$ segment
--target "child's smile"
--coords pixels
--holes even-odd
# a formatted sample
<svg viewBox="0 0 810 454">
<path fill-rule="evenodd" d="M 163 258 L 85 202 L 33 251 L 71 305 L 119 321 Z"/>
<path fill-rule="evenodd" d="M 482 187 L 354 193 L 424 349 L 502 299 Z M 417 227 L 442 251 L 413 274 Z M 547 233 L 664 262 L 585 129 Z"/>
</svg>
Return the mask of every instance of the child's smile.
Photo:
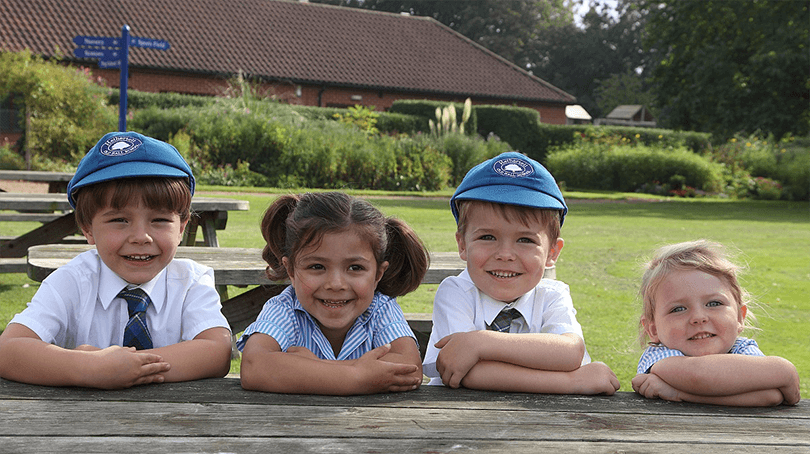
<svg viewBox="0 0 810 454">
<path fill-rule="evenodd" d="M 178 213 L 166 210 L 155 210 L 147 207 L 140 201 L 136 201 L 118 210 L 108 207 L 99 211 L 93 218 L 90 226 L 83 231 L 89 243 L 95 245 L 100 257 L 109 268 L 126 281 L 133 284 L 140 284 L 150 281 L 173 259 L 178 246 L 182 238 L 185 223 L 181 221 Z"/>
<path fill-rule="evenodd" d="M 339 352 L 346 335 L 356 319 L 367 310 L 373 299 L 377 284 L 388 265 L 387 261 L 378 266 L 370 244 L 353 231 L 344 231 L 324 234 L 318 243 L 304 248 L 297 256 L 293 265 L 286 256 L 282 260 L 287 269 L 298 299 L 305 310 L 316 320 L 335 351 Z"/>
<path fill-rule="evenodd" d="M 530 220 L 529 225 L 525 225 L 517 219 L 513 221 L 505 218 L 489 205 L 481 205 L 470 209 L 464 235 L 456 234 L 460 257 L 467 262 L 467 269 L 477 288 L 490 297 L 498 301 L 507 302 L 513 301 L 534 288 L 542 278 L 546 267 L 554 264 L 562 248 L 562 240 L 558 240 L 554 245 L 550 244 L 546 226 L 535 220 Z"/>
</svg>

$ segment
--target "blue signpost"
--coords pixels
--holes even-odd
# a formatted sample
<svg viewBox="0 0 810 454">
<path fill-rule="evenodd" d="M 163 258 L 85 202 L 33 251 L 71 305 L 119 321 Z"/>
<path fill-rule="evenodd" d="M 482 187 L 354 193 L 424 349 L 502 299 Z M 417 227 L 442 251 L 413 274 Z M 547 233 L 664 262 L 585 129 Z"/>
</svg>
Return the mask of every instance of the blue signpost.
<svg viewBox="0 0 810 454">
<path fill-rule="evenodd" d="M 79 47 L 74 50 L 74 55 L 78 58 L 85 58 L 98 59 L 99 68 L 120 68 L 119 127 L 120 132 L 126 132 L 127 96 L 128 74 L 128 61 L 129 47 L 137 47 L 164 50 L 171 48 L 167 41 L 149 38 L 130 36 L 128 25 L 123 25 L 121 38 L 115 37 L 77 36 L 73 38 L 73 42 Z"/>
</svg>

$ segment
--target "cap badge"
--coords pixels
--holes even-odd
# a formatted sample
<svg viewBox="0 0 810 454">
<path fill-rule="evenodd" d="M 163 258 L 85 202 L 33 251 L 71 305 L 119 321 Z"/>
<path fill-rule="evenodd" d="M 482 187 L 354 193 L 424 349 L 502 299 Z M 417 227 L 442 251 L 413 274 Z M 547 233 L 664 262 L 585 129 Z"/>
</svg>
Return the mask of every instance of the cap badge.
<svg viewBox="0 0 810 454">
<path fill-rule="evenodd" d="M 112 157 L 121 156 L 131 153 L 138 149 L 143 143 L 141 140 L 135 137 L 118 136 L 109 139 L 102 144 L 99 149 L 101 154 Z"/>
<path fill-rule="evenodd" d="M 522 159 L 516 158 L 505 158 L 496 161 L 493 165 L 493 170 L 500 175 L 515 178 L 526 177 L 531 175 L 535 172 L 533 166 L 528 162 Z"/>
</svg>

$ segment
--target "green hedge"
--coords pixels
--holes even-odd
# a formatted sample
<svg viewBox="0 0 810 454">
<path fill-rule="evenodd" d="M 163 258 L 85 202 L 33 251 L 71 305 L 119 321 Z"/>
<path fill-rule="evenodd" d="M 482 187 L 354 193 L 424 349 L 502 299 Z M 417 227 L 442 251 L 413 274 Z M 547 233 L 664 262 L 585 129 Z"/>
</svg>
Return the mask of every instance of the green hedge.
<svg viewBox="0 0 810 454">
<path fill-rule="evenodd" d="M 183 107 L 202 107 L 214 104 L 218 98 L 210 96 L 194 95 L 182 94 L 169 92 L 163 93 L 142 92 L 142 91 L 127 89 L 127 105 L 128 109 L 144 109 L 152 107 L 163 109 L 169 109 Z M 106 93 L 108 104 L 118 106 L 121 98 L 119 89 L 111 88 L 113 89 L 103 89 Z"/>
<path fill-rule="evenodd" d="M 675 149 L 652 148 L 642 145 L 601 146 L 594 144 L 583 143 L 577 146 L 554 151 L 548 154 L 546 166 L 557 180 L 563 182 L 568 188 L 610 190 L 626 192 L 634 192 L 646 185 L 660 184 L 686 186 L 709 192 L 717 192 L 723 188 L 723 165 L 713 162 L 682 147 Z"/>
<path fill-rule="evenodd" d="M 420 117 L 424 118 L 423 122 L 419 131 L 427 133 L 430 132 L 428 124 L 428 120 L 432 120 L 436 123 L 436 117 L 435 113 L 437 108 L 443 108 L 453 103 L 457 113 L 457 119 L 460 120 L 464 107 L 464 103 L 455 103 L 426 100 L 399 100 L 394 102 L 388 112 Z M 478 129 L 478 120 L 475 106 L 473 106 L 470 117 L 465 126 L 465 133 L 470 134 L 474 134 Z"/>
</svg>

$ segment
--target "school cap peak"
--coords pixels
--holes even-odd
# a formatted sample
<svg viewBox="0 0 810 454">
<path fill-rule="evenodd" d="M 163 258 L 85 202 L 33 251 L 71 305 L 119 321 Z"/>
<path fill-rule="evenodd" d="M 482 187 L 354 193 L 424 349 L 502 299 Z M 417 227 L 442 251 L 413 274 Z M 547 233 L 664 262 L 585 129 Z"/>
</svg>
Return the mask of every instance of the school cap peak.
<svg viewBox="0 0 810 454">
<path fill-rule="evenodd" d="M 561 227 L 568 210 L 561 192 L 554 178 L 548 170 L 536 161 L 518 152 L 506 152 L 477 165 L 468 172 L 450 200 L 451 209 L 457 223 L 459 214 L 456 202 L 460 200 L 474 200 L 544 209 L 561 210 L 560 223 Z"/>
<path fill-rule="evenodd" d="M 85 186 L 115 179 L 139 177 L 156 177 L 187 178 L 192 196 L 195 188 L 195 180 L 188 164 L 174 146 L 165 142 L 134 132 L 112 132 L 103 136 L 95 146 L 91 148 L 81 161 L 75 174 L 67 186 L 68 202 L 75 208 L 74 192 Z"/>
</svg>

